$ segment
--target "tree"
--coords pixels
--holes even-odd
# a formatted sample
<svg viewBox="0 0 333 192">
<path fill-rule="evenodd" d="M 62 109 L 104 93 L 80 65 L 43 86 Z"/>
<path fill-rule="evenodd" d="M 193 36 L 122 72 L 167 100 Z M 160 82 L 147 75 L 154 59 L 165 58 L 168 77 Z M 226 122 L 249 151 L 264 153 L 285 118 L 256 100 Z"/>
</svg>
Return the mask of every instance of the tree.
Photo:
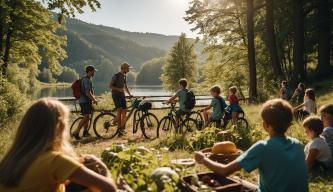
<svg viewBox="0 0 333 192">
<path fill-rule="evenodd" d="M 294 45 L 293 52 L 294 70 L 293 81 L 295 82 L 306 79 L 305 75 L 304 54 L 304 17 L 303 4 L 304 4 L 303 0 L 294 0 L 294 5 L 293 3 L 294 11 L 294 23 L 295 27 L 294 36 Z"/>
<path fill-rule="evenodd" d="M 2 26 L 2 31 L 0 39 L 4 40 L 3 41 L 0 54 L 2 60 L 1 65 L 1 73 L 6 77 L 9 63 L 11 62 L 15 62 L 25 67 L 34 69 L 34 75 L 37 75 L 37 65 L 41 63 L 42 56 L 47 61 L 51 70 L 56 73 L 61 73 L 59 61 L 65 58 L 66 54 L 62 47 L 65 45 L 66 38 L 55 34 L 56 30 L 60 27 L 52 18 L 52 14 L 47 10 L 38 2 L 27 0 L 13 0 L 2 2 L 2 9 L 7 11 L 0 12 L 0 19 Z"/>
<path fill-rule="evenodd" d="M 161 79 L 165 88 L 170 91 L 174 91 L 178 89 L 178 80 L 182 78 L 186 78 L 189 82 L 189 86 L 197 81 L 197 57 L 194 51 L 194 43 L 190 43 L 186 38 L 186 34 L 182 33 L 178 40 L 172 48 L 167 58 L 167 62 L 163 69 L 163 74 L 161 75 Z"/>
<path fill-rule="evenodd" d="M 278 53 L 274 28 L 274 7 L 273 0 L 265 0 L 266 6 L 266 25 L 267 39 L 267 43 L 270 55 L 270 61 L 273 68 L 274 73 L 276 78 L 280 79 L 283 77 L 282 68 L 281 70 L 281 65 Z"/>
<path fill-rule="evenodd" d="M 321 1 L 317 1 L 318 11 L 317 21 L 318 31 L 318 63 L 316 72 L 316 76 L 322 78 L 328 76 L 330 73 L 330 35 L 331 31 L 330 20 L 331 16 L 330 15 L 330 4 L 328 0 L 319 0 Z"/>
<path fill-rule="evenodd" d="M 249 73 L 249 96 L 251 100 L 254 100 L 257 96 L 257 81 L 256 72 L 255 53 L 254 34 L 254 9 L 253 0 L 247 0 L 247 39 L 248 43 L 247 47 L 248 53 Z"/>
<path fill-rule="evenodd" d="M 79 78 L 79 76 L 77 72 L 73 69 L 65 66 L 66 67 L 63 67 L 62 73 L 57 77 L 57 81 L 60 82 L 67 82 L 69 83 L 74 81 L 75 80 Z"/>
<path fill-rule="evenodd" d="M 161 85 L 162 83 L 161 79 L 160 81 L 161 74 L 162 75 L 163 71 L 162 69 L 166 62 L 164 57 L 160 58 L 155 58 L 146 62 L 143 64 L 142 65 L 140 70 L 136 77 L 136 84 L 141 85 Z"/>
</svg>

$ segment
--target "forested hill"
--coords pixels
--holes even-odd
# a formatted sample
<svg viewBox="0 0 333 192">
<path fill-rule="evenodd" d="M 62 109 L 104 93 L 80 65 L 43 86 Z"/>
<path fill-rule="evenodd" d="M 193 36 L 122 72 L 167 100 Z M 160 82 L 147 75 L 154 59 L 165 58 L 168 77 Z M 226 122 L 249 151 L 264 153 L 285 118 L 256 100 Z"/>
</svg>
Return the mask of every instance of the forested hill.
<svg viewBox="0 0 333 192">
<path fill-rule="evenodd" d="M 140 44 L 130 39 L 120 38 L 114 35 L 110 32 L 105 31 L 106 27 L 102 27 L 90 24 L 85 23 L 78 20 L 68 19 L 66 23 L 67 46 L 66 50 L 68 55 L 67 59 L 63 61 L 63 64 L 70 66 L 78 71 L 76 63 L 82 63 L 88 60 L 100 60 L 101 58 L 105 60 L 109 60 L 113 65 L 118 65 L 125 60 L 135 67 L 135 69 L 139 69 L 142 63 L 153 58 L 158 57 L 164 56 L 167 52 L 164 50 L 149 46 L 140 45 Z"/>
<path fill-rule="evenodd" d="M 77 73 L 83 76 L 85 65 L 95 65 L 100 71 L 94 80 L 99 84 L 105 84 L 109 80 L 112 75 L 118 71 L 118 66 L 125 61 L 131 64 L 134 68 L 133 73 L 129 74 L 131 80 L 133 84 L 135 80 L 135 73 L 140 73 L 142 69 L 152 69 L 147 66 L 152 66 L 151 62 L 163 61 L 155 58 L 160 58 L 165 57 L 179 37 L 177 36 L 168 36 L 159 34 L 131 32 L 125 31 L 111 27 L 91 24 L 75 19 L 67 18 L 65 22 L 65 30 L 59 30 L 59 33 L 64 33 L 67 37 L 67 46 L 64 47 L 67 53 L 67 58 L 61 62 L 61 66 L 65 66 L 63 74 L 59 76 L 50 74 L 50 72 L 47 68 L 47 64 L 43 63 L 40 67 L 41 72 L 38 79 L 43 82 L 71 82 L 77 78 Z M 201 52 L 203 45 L 199 43 L 195 46 L 197 54 Z M 159 77 L 162 69 L 159 69 L 157 76 L 153 82 L 160 84 Z M 145 75 L 140 80 L 141 83 L 147 83 L 152 84 L 151 80 L 147 81 Z M 196 39 L 189 39 L 190 42 L 194 42 Z M 158 62 L 159 68 L 163 63 Z M 146 62 L 150 64 L 142 67 Z"/>
<path fill-rule="evenodd" d="M 89 24 L 85 22 L 75 19 L 67 19 L 66 25 L 68 30 L 76 32 L 82 35 L 90 35 L 94 34 L 109 35 L 123 39 L 127 40 L 131 40 L 143 46 L 153 47 L 167 51 L 169 51 L 176 41 L 178 40 L 179 36 L 169 36 L 160 34 L 152 33 L 146 33 L 132 32 L 126 31 L 112 27 L 108 27 L 100 25 Z M 200 52 L 203 47 L 202 43 L 196 46 L 196 51 Z M 194 41 L 194 39 L 189 39 L 190 41 Z"/>
</svg>

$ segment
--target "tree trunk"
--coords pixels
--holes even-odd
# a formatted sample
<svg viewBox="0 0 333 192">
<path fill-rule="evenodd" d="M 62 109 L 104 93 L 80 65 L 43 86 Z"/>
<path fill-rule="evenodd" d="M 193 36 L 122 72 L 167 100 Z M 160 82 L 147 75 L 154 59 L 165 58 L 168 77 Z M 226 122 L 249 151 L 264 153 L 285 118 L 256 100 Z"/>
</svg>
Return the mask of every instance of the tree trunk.
<svg viewBox="0 0 333 192">
<path fill-rule="evenodd" d="M 305 79 L 304 55 L 304 25 L 303 4 L 303 0 L 294 0 L 294 23 L 295 27 L 294 36 L 293 60 L 294 65 L 293 78 L 293 82 L 295 83 L 301 81 Z"/>
<path fill-rule="evenodd" d="M 247 43 L 248 52 L 249 72 L 249 98 L 252 102 L 257 96 L 257 83 L 256 72 L 255 53 L 254 34 L 254 13 L 253 0 L 247 0 Z"/>
<path fill-rule="evenodd" d="M 274 21 L 273 0 L 265 0 L 266 4 L 266 21 L 267 39 L 268 47 L 270 55 L 270 61 L 273 68 L 274 74 L 276 79 L 282 79 L 283 77 L 280 60 L 278 56 L 278 53 L 276 40 L 274 28 Z"/>
<path fill-rule="evenodd" d="M 17 3 L 18 2 L 14 1 L 12 7 L 12 9 L 9 15 L 11 20 L 11 23 L 9 24 L 9 28 L 7 31 L 6 35 L 5 48 L 3 56 L 3 64 L 1 67 L 1 72 L 3 76 L 5 76 L 7 75 L 7 71 L 9 60 L 11 45 L 11 40 L 14 29 L 15 18 L 15 14 Z"/>
<path fill-rule="evenodd" d="M 318 58 L 318 64 L 316 72 L 316 76 L 321 78 L 326 77 L 330 74 L 330 22 L 329 24 L 330 12 L 329 4 L 328 0 L 321 0 L 319 1 L 318 2 L 318 15 L 317 19 L 318 27 Z"/>
<path fill-rule="evenodd" d="M 0 0 L 0 59 L 3 55 L 3 46 L 4 30 L 4 14 L 2 4 L 2 0 Z M 0 67 L 2 64 L 3 63 L 0 63 Z M 0 70 L 1 72 L 1 68 Z"/>
</svg>

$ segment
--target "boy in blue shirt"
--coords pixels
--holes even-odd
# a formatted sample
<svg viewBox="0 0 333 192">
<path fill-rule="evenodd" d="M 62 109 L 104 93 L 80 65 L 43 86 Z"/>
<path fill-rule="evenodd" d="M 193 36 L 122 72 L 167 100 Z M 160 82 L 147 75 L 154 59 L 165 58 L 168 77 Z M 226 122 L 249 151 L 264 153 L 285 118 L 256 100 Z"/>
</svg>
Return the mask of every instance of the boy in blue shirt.
<svg viewBox="0 0 333 192">
<path fill-rule="evenodd" d="M 187 86 L 188 84 L 187 79 L 183 78 L 181 79 L 180 79 L 178 83 L 179 83 L 179 89 L 176 93 L 176 94 L 164 103 L 168 104 L 172 102 L 177 98 L 179 98 L 179 110 L 176 111 L 176 126 L 177 128 L 179 124 L 179 120 L 181 116 L 186 115 L 186 114 L 191 112 L 191 110 L 186 108 L 185 104 L 187 92 Z"/>
<path fill-rule="evenodd" d="M 299 141 L 293 138 L 286 137 L 285 134 L 291 124 L 293 116 L 293 111 L 291 106 L 288 102 L 281 99 L 275 99 L 266 102 L 262 107 L 261 116 L 263 120 L 263 125 L 264 129 L 269 135 L 269 139 L 259 141 L 253 145 L 237 159 L 226 165 L 221 164 L 214 162 L 206 157 L 202 152 L 195 152 L 195 160 L 199 163 L 204 165 L 216 173 L 222 176 L 227 176 L 243 168 L 246 172 L 250 172 L 258 168 L 260 176 L 259 185 L 259 190 L 263 192 L 267 192 L 271 191 L 282 192 L 290 191 L 295 192 L 308 192 L 308 187 L 306 166 L 303 148 Z"/>
<path fill-rule="evenodd" d="M 205 122 L 204 127 L 207 127 L 210 122 L 215 121 L 221 120 L 224 112 L 224 110 L 227 106 L 224 99 L 220 96 L 221 90 L 219 86 L 217 85 L 215 85 L 211 87 L 210 92 L 213 97 L 210 105 L 200 110 L 202 113 L 203 111 Z M 211 113 L 207 111 L 210 109 L 213 108 L 213 112 Z"/>
</svg>

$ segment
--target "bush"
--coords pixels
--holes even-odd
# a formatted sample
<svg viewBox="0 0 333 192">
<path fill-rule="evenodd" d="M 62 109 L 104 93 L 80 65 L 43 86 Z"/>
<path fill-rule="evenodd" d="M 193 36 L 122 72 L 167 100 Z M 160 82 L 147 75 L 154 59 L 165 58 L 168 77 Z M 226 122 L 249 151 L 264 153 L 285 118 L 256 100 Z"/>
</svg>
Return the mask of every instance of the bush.
<svg viewBox="0 0 333 192">
<path fill-rule="evenodd" d="M 63 70 L 61 74 L 57 77 L 57 81 L 60 82 L 67 82 L 69 83 L 75 81 L 77 79 L 79 79 L 79 75 L 74 69 L 67 67 L 63 67 Z"/>
<path fill-rule="evenodd" d="M 3 128 L 6 124 L 14 119 L 22 110 L 23 106 L 25 103 L 25 97 L 22 97 L 22 94 L 18 88 L 13 84 L 0 77 L 0 123 L 1 127 L 0 128 Z"/>
</svg>

